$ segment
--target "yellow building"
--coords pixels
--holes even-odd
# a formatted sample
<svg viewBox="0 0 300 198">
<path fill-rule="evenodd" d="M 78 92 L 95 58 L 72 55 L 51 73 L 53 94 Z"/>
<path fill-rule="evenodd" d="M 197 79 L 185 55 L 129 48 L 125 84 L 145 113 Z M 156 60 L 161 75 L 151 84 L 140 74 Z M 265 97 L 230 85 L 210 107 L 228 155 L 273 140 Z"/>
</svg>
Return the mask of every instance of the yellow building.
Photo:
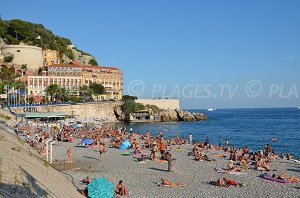
<svg viewBox="0 0 300 198">
<path fill-rule="evenodd" d="M 46 76 L 28 76 L 28 93 L 35 95 L 45 95 L 45 90 L 48 85 L 56 84 L 66 89 L 70 93 L 74 95 L 78 95 L 80 90 L 80 86 L 86 85 L 88 86 L 92 83 L 96 83 L 101 84 L 105 87 L 106 93 L 98 98 L 102 100 L 110 99 L 121 100 L 122 98 L 122 88 L 123 84 L 122 79 L 122 71 L 116 67 L 98 66 L 88 66 L 80 65 L 73 61 L 68 64 L 58 64 L 48 65 L 48 70 Z"/>
<path fill-rule="evenodd" d="M 47 49 L 49 50 L 42 50 L 43 56 L 43 63 L 44 65 L 48 65 L 59 64 L 60 62 L 59 53 L 55 50 L 51 50 Z"/>
<path fill-rule="evenodd" d="M 94 83 L 102 84 L 105 87 L 106 93 L 105 95 L 101 95 L 100 97 L 102 100 L 107 99 L 112 99 L 121 100 L 122 98 L 122 88 L 123 84 L 122 80 L 122 71 L 119 69 L 115 67 L 101 66 L 82 66 L 83 84 L 88 86 L 89 84 Z"/>
</svg>

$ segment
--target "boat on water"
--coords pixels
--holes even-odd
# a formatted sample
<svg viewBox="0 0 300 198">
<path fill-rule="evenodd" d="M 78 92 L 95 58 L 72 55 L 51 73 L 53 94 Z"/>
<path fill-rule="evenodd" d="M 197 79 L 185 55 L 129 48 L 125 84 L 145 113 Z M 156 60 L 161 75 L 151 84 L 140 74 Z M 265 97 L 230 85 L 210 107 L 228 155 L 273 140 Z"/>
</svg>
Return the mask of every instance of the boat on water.
<svg viewBox="0 0 300 198">
<path fill-rule="evenodd" d="M 217 109 L 210 108 L 208 109 L 206 110 L 208 111 L 215 111 Z"/>
</svg>

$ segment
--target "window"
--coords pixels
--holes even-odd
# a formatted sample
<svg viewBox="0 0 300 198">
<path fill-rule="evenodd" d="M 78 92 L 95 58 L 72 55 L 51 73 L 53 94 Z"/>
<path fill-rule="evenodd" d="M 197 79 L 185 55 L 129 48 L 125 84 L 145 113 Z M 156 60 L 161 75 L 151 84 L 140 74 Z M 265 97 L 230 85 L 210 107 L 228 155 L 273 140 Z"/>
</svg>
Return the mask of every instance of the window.
<svg viewBox="0 0 300 198">
<path fill-rule="evenodd" d="M 17 52 L 20 52 L 20 50 L 17 50 Z"/>
</svg>

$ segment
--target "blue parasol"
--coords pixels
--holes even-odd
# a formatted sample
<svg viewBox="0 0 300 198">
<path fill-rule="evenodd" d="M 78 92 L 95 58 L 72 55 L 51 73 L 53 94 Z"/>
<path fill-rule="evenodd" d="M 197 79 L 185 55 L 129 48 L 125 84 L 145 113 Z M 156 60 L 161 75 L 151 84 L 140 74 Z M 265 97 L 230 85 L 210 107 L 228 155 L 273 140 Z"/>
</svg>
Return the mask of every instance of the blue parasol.
<svg viewBox="0 0 300 198">
<path fill-rule="evenodd" d="M 114 195 L 114 184 L 105 178 L 96 178 L 92 179 L 92 182 L 87 185 L 88 189 L 88 197 L 91 198 L 112 198 Z"/>
</svg>

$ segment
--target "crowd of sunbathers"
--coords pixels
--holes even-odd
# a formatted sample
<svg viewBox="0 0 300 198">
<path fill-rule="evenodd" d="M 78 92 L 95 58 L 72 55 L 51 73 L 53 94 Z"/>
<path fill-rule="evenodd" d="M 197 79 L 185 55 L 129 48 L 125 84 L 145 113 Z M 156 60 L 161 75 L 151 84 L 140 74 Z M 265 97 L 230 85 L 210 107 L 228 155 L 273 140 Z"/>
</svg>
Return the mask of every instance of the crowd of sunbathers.
<svg viewBox="0 0 300 198">
<path fill-rule="evenodd" d="M 131 146 L 135 154 L 142 154 L 138 161 L 145 161 L 148 154 L 140 152 L 147 147 L 150 151 L 149 159 L 154 160 L 170 160 L 172 156 L 170 152 L 165 152 L 173 146 L 178 146 L 192 142 L 190 134 L 189 140 L 177 136 L 165 139 L 161 130 L 157 136 L 151 136 L 150 130 L 143 135 L 139 133 L 134 133 L 131 128 L 128 134 L 125 127 L 109 127 L 108 125 L 94 126 L 91 124 L 83 124 L 79 129 L 71 126 L 57 125 L 52 125 L 49 129 L 47 133 L 43 131 L 43 127 L 36 127 L 34 132 L 35 138 L 31 141 L 32 129 L 26 130 L 26 142 L 32 146 L 37 148 L 40 154 L 45 154 L 45 141 L 50 138 L 59 143 L 60 145 L 62 141 L 68 142 L 72 142 L 73 137 L 78 139 L 87 138 L 92 138 L 94 143 L 93 144 L 99 146 L 100 158 L 102 160 L 102 154 L 105 150 L 104 138 L 109 139 L 109 147 L 114 148 L 119 148 L 120 144 L 126 139 L 129 139 Z M 266 144 L 264 150 L 260 150 L 256 153 L 252 152 L 250 154 L 248 147 L 240 148 L 231 148 L 227 139 L 226 139 L 224 147 L 219 144 L 215 145 L 210 143 L 207 136 L 203 142 L 194 142 L 191 154 L 196 161 L 207 161 L 211 162 L 217 160 L 207 156 L 204 152 L 214 150 L 229 153 L 229 161 L 227 165 L 223 170 L 229 173 L 242 172 L 250 168 L 260 171 L 268 171 L 272 170 L 271 163 L 273 159 L 286 159 L 291 160 L 295 158 L 290 154 L 282 154 L 278 155 L 274 153 L 270 145 Z M 210 184 L 221 186 L 226 186 L 230 185 L 237 186 L 245 186 L 233 180 L 222 177 L 215 181 L 211 181 Z M 125 187 L 122 180 L 117 186 L 116 192 L 121 195 L 125 195 L 129 192 Z M 162 179 L 163 185 L 168 185 L 175 186 L 178 184 L 170 182 L 166 179 Z M 274 176 L 275 177 L 286 178 L 295 181 L 299 180 L 293 176 L 287 177 L 284 175 Z"/>
</svg>

